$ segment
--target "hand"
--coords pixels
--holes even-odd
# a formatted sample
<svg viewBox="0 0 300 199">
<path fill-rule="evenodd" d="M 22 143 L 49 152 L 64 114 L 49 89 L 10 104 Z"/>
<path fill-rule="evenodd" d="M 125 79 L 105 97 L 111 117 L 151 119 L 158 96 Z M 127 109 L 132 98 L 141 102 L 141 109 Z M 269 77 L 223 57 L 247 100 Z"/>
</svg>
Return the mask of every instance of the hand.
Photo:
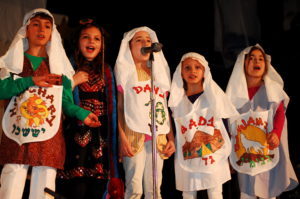
<svg viewBox="0 0 300 199">
<path fill-rule="evenodd" d="M 83 123 L 84 121 L 84 124 L 90 127 L 99 127 L 101 125 L 100 121 L 99 121 L 97 116 L 93 113 L 91 113 L 84 119 Z"/>
<path fill-rule="evenodd" d="M 271 132 L 267 134 L 267 142 L 269 145 L 269 149 L 272 150 L 278 147 L 280 143 L 280 141 L 276 133 L 272 132 Z"/>
<path fill-rule="evenodd" d="M 167 157 L 169 157 L 176 151 L 175 144 L 173 140 L 169 140 L 165 148 L 162 152 L 162 154 L 163 154 Z"/>
<path fill-rule="evenodd" d="M 74 82 L 74 86 L 76 86 L 83 83 L 88 81 L 89 79 L 89 74 L 86 72 L 82 71 L 78 71 L 73 77 Z"/>
<path fill-rule="evenodd" d="M 62 82 L 62 77 L 61 75 L 53 74 L 45 74 L 47 75 L 39 76 L 33 76 L 32 79 L 35 85 L 42 87 L 52 87 L 52 85 L 59 84 L 63 83 Z"/>
<path fill-rule="evenodd" d="M 124 137 L 122 136 L 120 136 L 120 140 L 119 153 L 119 162 L 122 162 L 122 158 L 123 156 L 132 157 L 134 156 L 134 154 L 130 145 L 125 135 Z"/>
</svg>

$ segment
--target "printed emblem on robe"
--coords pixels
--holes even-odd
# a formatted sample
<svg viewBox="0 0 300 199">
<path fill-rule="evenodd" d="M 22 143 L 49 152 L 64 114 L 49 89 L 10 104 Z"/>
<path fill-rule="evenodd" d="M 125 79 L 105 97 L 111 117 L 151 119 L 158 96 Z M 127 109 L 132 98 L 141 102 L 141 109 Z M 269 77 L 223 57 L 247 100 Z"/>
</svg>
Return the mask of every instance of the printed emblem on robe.
<svg viewBox="0 0 300 199">
<path fill-rule="evenodd" d="M 270 111 L 258 112 L 253 112 L 251 111 L 244 114 L 236 121 L 234 134 L 232 136 L 232 146 L 234 150 L 230 157 L 230 161 L 232 165 L 237 171 L 251 175 L 255 175 L 259 173 L 267 171 L 273 168 L 278 163 L 279 159 L 279 153 L 278 148 L 270 151 L 267 141 L 267 133 L 269 133 L 270 126 L 272 129 L 272 120 L 269 120 Z"/>
<path fill-rule="evenodd" d="M 33 86 L 28 89 L 23 93 L 19 95 L 12 98 L 5 112 L 3 117 L 2 124 L 3 130 L 7 137 L 15 141 L 20 145 L 24 143 L 44 141 L 49 139 L 53 137 L 57 132 L 59 127 L 61 117 L 62 97 L 62 86 L 43 87 L 39 87 Z"/>
<path fill-rule="evenodd" d="M 206 109 L 197 113 L 189 114 L 182 118 L 178 118 L 177 121 L 181 129 L 181 133 L 178 133 L 177 138 L 179 142 L 179 151 L 181 148 L 182 154 L 180 159 L 179 157 L 180 162 L 184 167 L 188 167 L 199 171 L 199 169 L 203 168 L 203 172 L 212 172 L 217 165 L 225 160 L 229 156 L 230 150 L 230 142 L 227 133 L 224 128 L 222 128 L 220 124 L 220 120 L 216 121 L 212 114 Z"/>
<path fill-rule="evenodd" d="M 150 99 L 151 87 L 149 83 L 151 81 L 145 81 L 143 82 L 137 82 L 135 86 L 129 89 L 125 94 L 125 116 L 126 122 L 129 128 L 134 131 L 151 135 L 151 103 Z M 165 134 L 169 133 L 170 129 L 168 110 L 166 102 L 166 98 L 165 93 L 161 88 L 154 86 L 155 101 L 154 106 L 154 113 L 156 125 L 156 130 L 157 134 Z"/>
</svg>

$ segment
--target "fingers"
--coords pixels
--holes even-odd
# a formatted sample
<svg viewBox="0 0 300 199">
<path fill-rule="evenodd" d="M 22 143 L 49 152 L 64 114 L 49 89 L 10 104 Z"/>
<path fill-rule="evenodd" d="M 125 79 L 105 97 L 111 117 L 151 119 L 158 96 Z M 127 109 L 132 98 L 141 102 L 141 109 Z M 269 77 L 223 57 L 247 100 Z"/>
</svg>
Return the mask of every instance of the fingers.
<svg viewBox="0 0 300 199">
<path fill-rule="evenodd" d="M 85 118 L 84 123 L 86 125 L 94 128 L 97 127 L 101 126 L 101 122 L 99 121 L 97 116 L 93 113 L 91 113 Z"/>
<path fill-rule="evenodd" d="M 176 151 L 175 147 L 174 142 L 169 141 L 166 146 L 166 147 L 162 153 L 166 156 L 169 157 Z"/>
<path fill-rule="evenodd" d="M 275 148 L 279 146 L 280 142 L 280 141 L 276 133 L 270 132 L 272 133 L 267 134 L 267 141 L 269 145 L 269 149 L 273 150 Z"/>
<path fill-rule="evenodd" d="M 88 73 L 83 71 L 80 71 L 76 73 L 73 77 L 75 84 L 76 85 L 82 84 L 82 83 L 90 81 L 89 80 L 89 75 Z"/>
<path fill-rule="evenodd" d="M 52 85 L 61 85 L 62 83 L 62 77 L 61 75 L 53 74 L 45 74 L 47 75 L 40 76 L 36 76 L 32 77 L 32 79 L 35 85 L 42 87 L 52 87 Z"/>
</svg>

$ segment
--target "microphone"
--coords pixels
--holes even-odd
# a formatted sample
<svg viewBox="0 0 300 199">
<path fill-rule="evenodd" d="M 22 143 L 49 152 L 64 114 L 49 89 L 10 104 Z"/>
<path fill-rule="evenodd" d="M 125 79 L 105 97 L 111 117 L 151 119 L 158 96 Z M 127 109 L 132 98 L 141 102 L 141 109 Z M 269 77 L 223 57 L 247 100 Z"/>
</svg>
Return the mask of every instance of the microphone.
<svg viewBox="0 0 300 199">
<path fill-rule="evenodd" d="M 148 53 L 154 52 L 158 52 L 161 51 L 162 47 L 164 46 L 160 43 L 154 42 L 156 43 L 151 43 L 153 44 L 149 47 L 142 47 L 141 49 L 141 53 L 144 55 Z"/>
</svg>

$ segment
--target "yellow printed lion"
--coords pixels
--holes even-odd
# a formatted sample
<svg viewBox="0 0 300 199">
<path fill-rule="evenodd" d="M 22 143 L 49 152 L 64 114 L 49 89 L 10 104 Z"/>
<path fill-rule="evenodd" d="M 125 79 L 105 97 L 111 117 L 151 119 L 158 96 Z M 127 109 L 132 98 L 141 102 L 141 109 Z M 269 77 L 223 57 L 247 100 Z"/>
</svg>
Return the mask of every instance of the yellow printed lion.
<svg viewBox="0 0 300 199">
<path fill-rule="evenodd" d="M 44 123 L 44 119 L 47 118 L 47 117 L 49 113 L 47 109 L 45 101 L 35 94 L 29 98 L 21 104 L 20 109 L 20 111 L 23 117 L 25 117 L 27 120 L 27 126 L 33 127 L 34 124 L 36 128 Z"/>
</svg>

